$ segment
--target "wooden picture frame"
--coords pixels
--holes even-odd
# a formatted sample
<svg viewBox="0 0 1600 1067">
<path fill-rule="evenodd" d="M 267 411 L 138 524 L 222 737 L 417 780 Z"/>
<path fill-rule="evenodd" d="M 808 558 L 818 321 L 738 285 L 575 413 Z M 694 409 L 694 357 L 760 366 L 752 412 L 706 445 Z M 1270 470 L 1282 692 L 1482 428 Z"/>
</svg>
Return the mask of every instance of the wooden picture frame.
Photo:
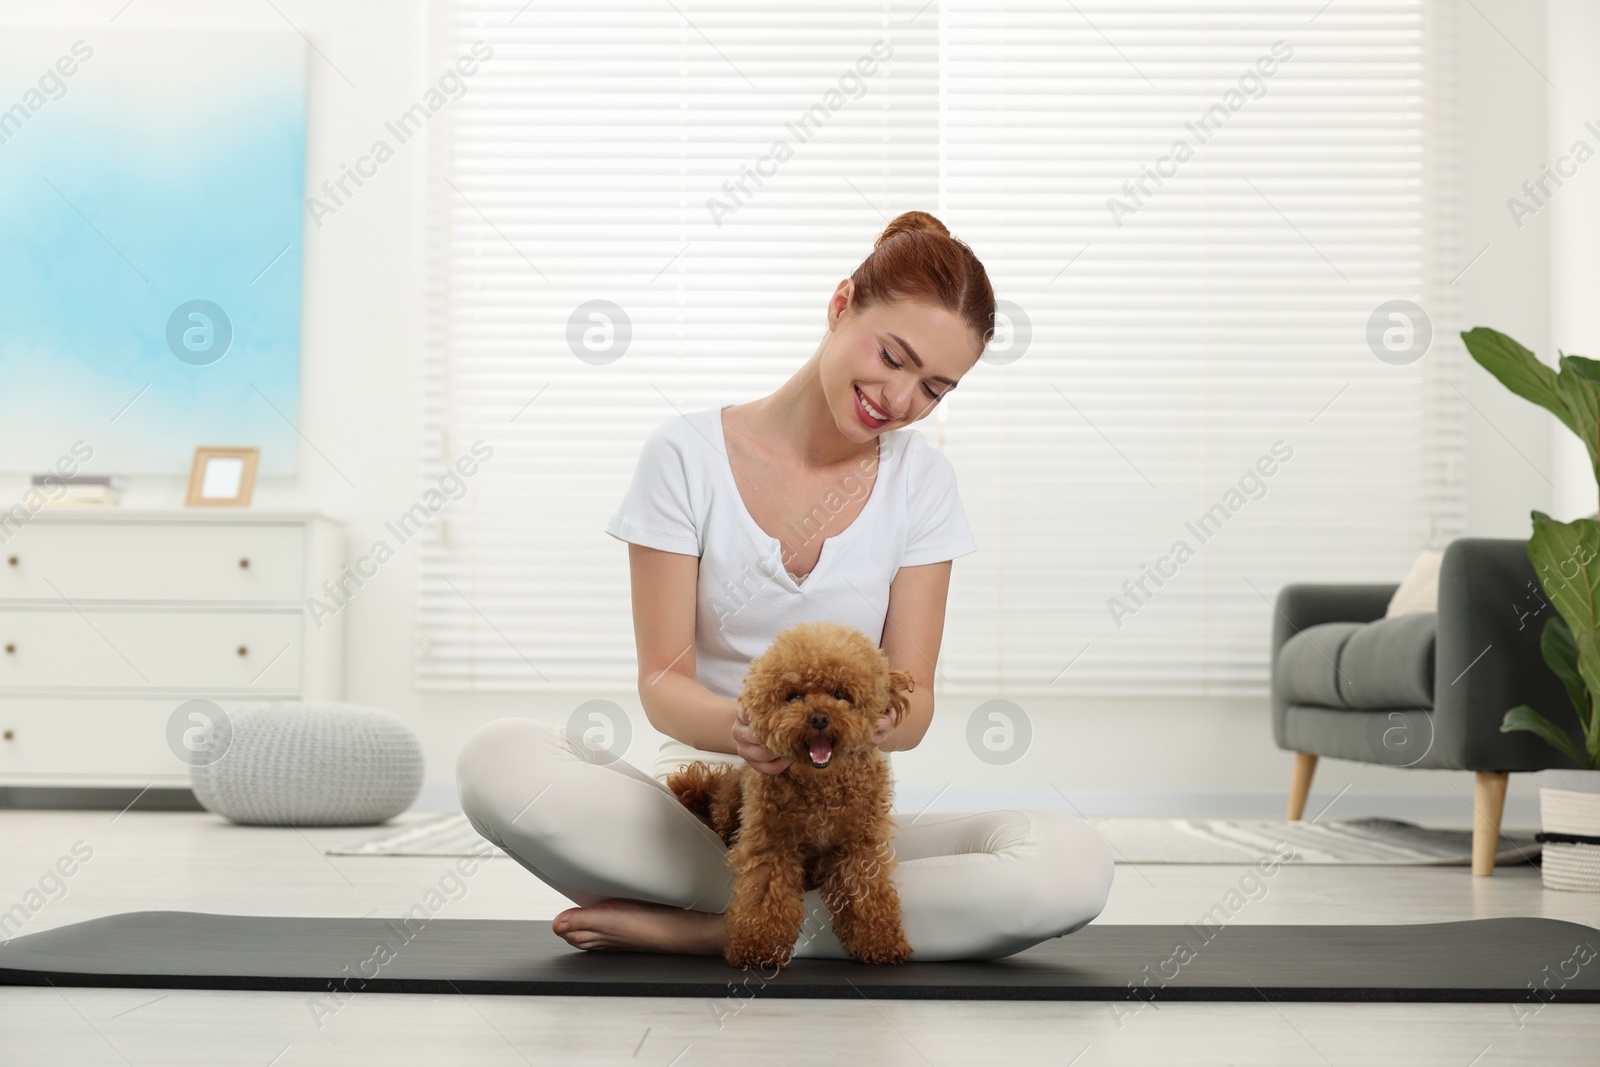
<svg viewBox="0 0 1600 1067">
<path fill-rule="evenodd" d="M 260 452 L 259 447 L 226 447 L 198 446 L 195 452 L 187 487 L 185 504 L 189 506 L 216 507 L 247 507 L 251 501 Z"/>
</svg>

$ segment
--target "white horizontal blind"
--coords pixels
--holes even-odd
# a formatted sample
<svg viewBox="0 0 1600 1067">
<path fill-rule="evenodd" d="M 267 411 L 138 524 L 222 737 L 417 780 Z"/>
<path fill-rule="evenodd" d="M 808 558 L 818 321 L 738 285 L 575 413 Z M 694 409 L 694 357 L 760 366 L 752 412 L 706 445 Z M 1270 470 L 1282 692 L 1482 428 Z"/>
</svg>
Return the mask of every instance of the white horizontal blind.
<svg viewBox="0 0 1600 1067">
<path fill-rule="evenodd" d="M 436 7 L 433 55 L 439 71 L 481 41 L 494 52 L 429 123 L 431 295 L 425 489 L 480 439 L 495 452 L 420 538 L 417 682 L 438 688 L 618 690 L 635 679 L 626 548 L 601 529 L 623 494 L 645 435 L 673 414 L 766 395 L 815 351 L 828 294 L 859 262 L 888 218 L 910 208 L 932 209 L 985 260 L 999 296 L 1023 309 L 1003 341 L 920 430 L 953 460 L 980 551 L 955 564 L 939 691 L 984 696 L 1046 693 L 1189 694 L 1263 691 L 1272 597 L 1289 580 L 1396 580 L 1417 549 L 1461 530 L 1459 344 L 1449 298 L 1448 122 L 1434 72 L 1442 46 L 1430 2 L 1234 5 L 821 3 L 789 8 L 693 3 L 508 4 L 463 2 Z M 1427 307 L 1435 339 L 1421 361 L 1392 366 L 1368 350 L 1366 321 L 1379 303 L 1399 297 Z M 1295 453 L 1203 544 L 1185 528 L 1281 438 Z M 619 305 L 632 333 L 614 362 L 568 343 L 569 317 L 591 299 Z M 1121 590 L 1181 537 L 1196 550 L 1142 605 Z M 1226 92 L 1279 39 L 1293 47 L 1255 97 L 1228 111 Z M 1136 201 L 1121 188 L 1188 136 L 1195 153 Z M 1202 144 L 1184 126 L 1220 100 L 1225 112 Z M 1105 602 L 1115 595 L 1137 611 L 1115 626 Z M 1110 196 L 1134 208 L 1112 219 Z"/>
<path fill-rule="evenodd" d="M 983 550 L 958 564 L 945 673 L 962 689 L 1004 693 L 1256 694 L 1266 691 L 1273 602 L 1281 585 L 1298 581 L 1399 581 L 1419 548 L 1462 531 L 1461 398 L 1451 386 L 1464 358 L 1447 292 L 1430 271 L 1440 263 L 1464 264 L 1426 209 L 1446 191 L 1430 165 L 1440 101 L 1429 89 L 1430 8 L 1424 2 L 1169 4 L 1123 0 L 1108 4 L 953 6 L 947 17 L 945 210 L 988 263 L 998 289 L 1032 319 L 1031 346 L 1009 365 L 976 368 L 953 398 L 945 439 Z M 1399 297 L 1421 304 L 1433 319 L 1433 347 L 1409 366 L 1381 362 L 1366 343 L 1367 321 L 1377 305 Z M 1294 454 L 1213 528 L 1188 528 L 1281 439 Z M 1161 586 L 1143 574 L 1181 541 L 1194 552 Z M 1153 169 L 1165 184 L 1123 189 Z M 1113 618 L 1112 597 L 1134 612 Z"/>
<path fill-rule="evenodd" d="M 823 334 L 826 298 L 868 251 L 886 211 L 937 196 L 937 19 L 909 4 L 819 3 L 797 10 L 751 11 L 745 4 L 667 4 L 651 1 L 570 4 L 459 3 L 437 51 L 439 68 L 482 38 L 494 53 L 447 113 L 453 126 L 440 163 L 442 302 L 430 404 L 429 478 L 472 440 L 484 438 L 496 451 L 420 557 L 420 684 L 480 688 L 627 689 L 636 677 L 626 546 L 604 533 L 650 430 L 677 414 L 768 393 L 811 355 Z M 628 349 L 612 363 L 586 363 L 568 346 L 568 321 L 577 307 L 597 298 L 618 304 L 632 327 Z M 712 197 L 730 212 L 714 218 Z"/>
</svg>

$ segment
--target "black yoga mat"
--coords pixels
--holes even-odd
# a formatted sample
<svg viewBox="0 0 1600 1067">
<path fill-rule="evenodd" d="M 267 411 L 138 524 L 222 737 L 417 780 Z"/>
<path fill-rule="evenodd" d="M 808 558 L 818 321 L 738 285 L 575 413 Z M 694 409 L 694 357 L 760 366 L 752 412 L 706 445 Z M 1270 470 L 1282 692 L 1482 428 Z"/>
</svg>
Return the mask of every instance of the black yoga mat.
<svg viewBox="0 0 1600 1067">
<path fill-rule="evenodd" d="M 551 933 L 548 921 L 430 919 L 405 926 L 400 919 L 258 916 L 148 911 L 113 915 L 14 938 L 0 948 L 0 984 L 313 991 L 339 997 L 347 992 L 724 997 L 1016 1000 L 1527 1002 L 1600 1002 L 1600 929 L 1546 918 L 1502 918 L 1419 925 L 1092 925 L 1000 960 L 874 966 L 848 961 L 798 959 L 782 972 L 733 969 L 720 958 L 577 951 Z"/>
</svg>

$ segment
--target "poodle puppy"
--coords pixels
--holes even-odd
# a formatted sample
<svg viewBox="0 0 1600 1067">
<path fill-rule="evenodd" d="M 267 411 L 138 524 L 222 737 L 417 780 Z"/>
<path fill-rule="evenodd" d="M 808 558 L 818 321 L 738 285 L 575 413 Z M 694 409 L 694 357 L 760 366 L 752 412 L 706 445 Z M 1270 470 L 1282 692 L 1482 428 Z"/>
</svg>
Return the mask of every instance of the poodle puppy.
<svg viewBox="0 0 1600 1067">
<path fill-rule="evenodd" d="M 859 630 L 837 623 L 808 621 L 785 629 L 747 671 L 738 702 L 749 712 L 752 731 L 769 750 L 793 760 L 781 774 L 770 775 L 751 768 L 693 762 L 668 777 L 667 785 L 684 805 L 709 824 L 729 846 L 734 885 L 726 915 L 729 938 L 726 961 L 733 966 L 786 967 L 804 922 L 803 892 L 818 887 L 842 947 L 856 960 L 869 963 L 904 963 L 913 951 L 902 933 L 899 898 L 890 876 L 894 869 L 891 777 L 886 759 L 870 742 L 885 712 L 898 725 L 907 710 L 914 681 L 909 671 L 890 669 L 885 654 Z"/>
</svg>

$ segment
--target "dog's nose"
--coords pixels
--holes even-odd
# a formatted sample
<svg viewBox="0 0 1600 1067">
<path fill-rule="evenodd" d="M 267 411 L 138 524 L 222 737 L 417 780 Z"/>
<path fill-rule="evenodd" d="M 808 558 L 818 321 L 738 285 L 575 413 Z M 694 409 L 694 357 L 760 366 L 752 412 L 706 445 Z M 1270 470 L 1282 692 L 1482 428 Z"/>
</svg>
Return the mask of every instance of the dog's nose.
<svg viewBox="0 0 1600 1067">
<path fill-rule="evenodd" d="M 828 727 L 830 720 L 829 716 L 825 713 L 818 712 L 811 715 L 809 720 L 811 728 L 819 731 L 824 730 Z"/>
</svg>

